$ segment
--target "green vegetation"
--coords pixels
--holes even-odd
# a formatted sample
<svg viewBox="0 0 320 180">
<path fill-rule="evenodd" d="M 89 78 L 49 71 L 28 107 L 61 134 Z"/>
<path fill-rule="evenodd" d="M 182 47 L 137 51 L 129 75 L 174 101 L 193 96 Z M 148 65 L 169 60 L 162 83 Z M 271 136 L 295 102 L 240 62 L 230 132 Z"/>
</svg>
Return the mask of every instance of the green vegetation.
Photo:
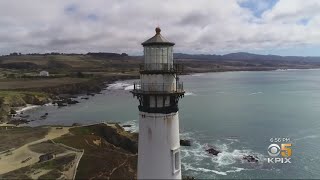
<svg viewBox="0 0 320 180">
<path fill-rule="evenodd" d="M 48 102 L 49 95 L 45 93 L 39 92 L 33 92 L 15 91 L 1 91 L 0 89 L 0 98 L 4 99 L 3 100 L 2 104 L 7 104 L 13 106 L 13 107 L 22 106 L 29 104 L 42 105 Z"/>
<path fill-rule="evenodd" d="M 54 179 L 58 179 L 62 175 L 60 171 L 56 169 L 53 169 L 53 170 L 39 177 L 39 179 L 47 179 L 51 180 Z"/>
<path fill-rule="evenodd" d="M 51 170 L 51 171 L 44 175 L 39 178 L 42 179 L 57 179 L 62 176 L 62 171 L 66 171 L 65 167 L 66 167 L 71 163 L 72 163 L 75 158 L 76 154 L 67 154 L 69 155 L 62 156 L 45 162 L 39 163 L 37 163 L 33 165 L 21 168 L 2 175 L 0 175 L 0 179 L 31 179 L 31 177 L 27 175 L 30 175 L 35 173 L 38 169 Z"/>
<path fill-rule="evenodd" d="M 18 53 L 14 53 L 9 56 L 0 56 L 0 122 L 5 122 L 9 120 L 10 111 L 13 107 L 22 106 L 29 104 L 42 105 L 51 101 L 61 94 L 84 94 L 98 92 L 102 90 L 105 86 L 105 82 L 111 82 L 121 79 L 138 78 L 138 64 L 142 61 L 124 55 L 112 54 L 99 54 L 91 53 L 90 55 L 66 54 L 53 53 L 40 55 L 41 54 L 23 55 Z M 38 74 L 44 70 L 49 72 L 49 77 L 42 77 Z"/>
<path fill-rule="evenodd" d="M 72 84 L 83 83 L 87 82 L 91 79 L 79 78 L 71 78 L 67 77 L 66 78 L 62 78 L 42 79 L 9 79 L 6 81 L 0 81 L 0 90 L 25 90 L 29 91 L 45 88 L 59 87 L 65 85 L 70 85 Z"/>
<path fill-rule="evenodd" d="M 60 74 L 65 74 L 67 75 L 73 72 L 102 72 L 106 73 L 115 72 L 130 72 L 137 71 L 138 65 L 141 61 L 137 61 L 135 57 L 115 57 L 88 55 L 65 55 L 62 54 L 58 55 L 32 55 L 10 56 L 4 56 L 0 57 L 0 67 L 11 71 L 7 72 L 8 73 L 13 70 L 20 70 L 12 73 L 14 74 L 19 72 L 26 73 L 30 73 L 34 75 L 34 76 L 38 75 L 41 70 L 45 70 L 49 71 L 51 75 Z"/>
<path fill-rule="evenodd" d="M 33 166 L 33 168 L 40 169 L 40 168 L 43 169 L 51 170 L 52 169 L 57 169 L 61 171 L 63 171 L 65 166 L 73 160 L 74 160 L 76 155 L 74 154 L 67 154 L 67 155 L 60 157 L 55 158 L 52 160 L 46 161 L 41 163 L 37 163 L 37 164 Z"/>
<path fill-rule="evenodd" d="M 0 152 L 3 151 L 18 147 L 23 146 L 23 145 L 45 137 L 45 136 L 48 132 L 48 128 L 42 127 L 33 127 L 35 128 L 27 127 L 19 127 L 21 128 L 14 127 L 10 127 L 0 126 L 0 144 L 1 144 L 0 148 Z"/>
<path fill-rule="evenodd" d="M 50 95 L 45 93 L 40 92 L 36 92 L 16 91 L 0 90 L 0 122 L 2 121 L 6 121 L 9 117 L 10 114 L 14 114 L 15 112 L 14 107 L 19 107 L 24 106 L 27 104 L 42 105 L 47 103 L 50 102 Z M 1 83 L 0 81 L 0 85 L 1 87 Z"/>
<path fill-rule="evenodd" d="M 137 152 L 137 140 L 135 135 L 125 132 L 120 126 L 116 125 L 111 126 L 102 124 L 88 126 L 71 128 L 70 130 L 70 134 L 54 140 L 55 142 L 60 143 L 79 149 L 84 149 L 84 153 L 79 164 L 76 179 L 86 179 L 95 178 L 104 179 L 109 178 L 132 179 L 136 177 L 136 169 L 137 157 L 136 153 L 132 153 L 132 151 Z M 125 162 L 126 162 L 123 166 L 119 166 Z M 95 167 L 91 165 L 95 163 Z M 112 171 L 115 167 L 116 171 Z"/>
<path fill-rule="evenodd" d="M 71 175 L 69 169 L 74 167 L 75 152 L 70 151 L 70 149 L 56 143 L 60 143 L 78 149 L 85 151 L 80 161 L 77 171 L 76 179 L 105 179 L 109 178 L 114 179 L 132 179 L 136 178 L 137 150 L 137 138 L 136 134 L 132 134 L 124 131 L 124 129 L 117 124 L 108 125 L 104 124 L 97 124 L 95 125 L 76 127 L 70 128 L 70 132 L 53 140 L 55 143 L 51 141 L 45 141 L 30 145 L 26 148 L 34 152 L 41 154 L 53 153 L 55 155 L 53 159 L 39 163 L 40 162 L 8 172 L 4 174 L 0 175 L 0 179 L 30 179 L 36 177 L 47 179 L 56 179 L 61 176 Z M 3 157 L 10 153 L 9 149 L 20 147 L 27 143 L 33 142 L 42 138 L 47 134 L 49 128 L 43 127 L 0 127 L 0 151 L 3 151 Z M 23 154 L 22 159 L 30 158 L 31 155 Z M 22 155 L 14 154 L 17 158 Z M 37 155 L 31 158 L 37 158 Z"/>
<path fill-rule="evenodd" d="M 66 152 L 66 149 L 50 141 L 45 141 L 47 142 L 43 142 L 36 144 L 34 144 L 27 147 L 31 150 L 31 151 L 43 154 L 52 153 L 56 154 L 60 154 Z"/>
</svg>

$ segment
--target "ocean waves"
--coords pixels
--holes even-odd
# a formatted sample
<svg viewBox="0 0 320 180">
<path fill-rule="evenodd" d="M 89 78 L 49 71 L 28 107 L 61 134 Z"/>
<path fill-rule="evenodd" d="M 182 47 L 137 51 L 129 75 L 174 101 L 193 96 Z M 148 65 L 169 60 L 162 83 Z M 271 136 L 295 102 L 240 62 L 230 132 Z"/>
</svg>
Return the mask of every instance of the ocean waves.
<svg viewBox="0 0 320 180">
<path fill-rule="evenodd" d="M 114 82 L 116 83 L 109 84 L 107 88 L 109 90 L 132 90 L 134 88 L 132 84 L 127 83 L 123 82 Z"/>
<path fill-rule="evenodd" d="M 249 170 L 253 170 L 259 168 L 263 166 L 265 162 L 265 157 L 261 154 L 245 147 L 241 146 L 241 141 L 236 137 L 229 137 L 221 138 L 214 140 L 213 138 L 209 138 L 205 136 L 203 132 L 197 132 L 194 131 L 190 132 L 181 132 L 180 135 L 181 139 L 186 139 L 191 140 L 192 145 L 188 147 L 181 147 L 181 151 L 182 169 L 186 175 L 194 176 L 198 176 L 200 175 L 206 178 L 213 178 L 212 174 L 223 176 L 225 176 L 231 173 L 238 173 L 242 171 Z M 138 120 L 132 120 L 121 124 L 124 125 L 130 125 L 130 127 L 125 127 L 126 130 L 132 132 L 138 132 Z M 256 163 L 252 162 L 248 162 L 242 157 L 250 155 L 258 158 L 259 162 Z M 215 156 L 210 154 L 205 150 L 212 147 L 222 152 Z"/>
<path fill-rule="evenodd" d="M 187 92 L 186 91 L 185 96 L 196 96 L 196 94 L 192 92 Z"/>
<path fill-rule="evenodd" d="M 182 170 L 188 175 L 197 177 L 202 178 L 212 178 L 218 175 L 232 177 L 228 174 L 240 173 L 238 172 L 244 171 L 265 168 L 266 163 L 264 155 L 245 147 L 237 137 L 230 137 L 210 138 L 202 132 L 188 132 L 186 133 L 181 133 L 180 136 L 182 139 L 186 139 L 191 140 L 193 146 L 187 147 L 181 147 L 182 166 Z M 258 162 L 249 162 L 243 158 L 248 155 L 252 155 L 258 159 Z M 213 148 L 222 152 L 216 156 L 210 154 L 205 150 Z"/>
<path fill-rule="evenodd" d="M 138 120 L 132 120 L 119 124 L 122 126 L 124 126 L 125 131 L 133 132 L 137 132 L 139 131 Z"/>
</svg>

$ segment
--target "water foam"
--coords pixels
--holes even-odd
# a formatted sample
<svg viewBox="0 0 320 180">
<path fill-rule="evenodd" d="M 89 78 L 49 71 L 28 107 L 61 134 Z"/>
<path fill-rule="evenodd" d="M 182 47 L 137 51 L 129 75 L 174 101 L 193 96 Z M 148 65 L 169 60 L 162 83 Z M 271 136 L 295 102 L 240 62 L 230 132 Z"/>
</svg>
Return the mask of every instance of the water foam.
<svg viewBox="0 0 320 180">
<path fill-rule="evenodd" d="M 133 132 L 137 132 L 139 131 L 138 120 L 130 120 L 132 121 L 128 121 L 124 123 L 119 124 L 122 126 L 125 125 L 130 125 L 130 127 L 122 127 L 126 130 L 125 131 Z"/>
<path fill-rule="evenodd" d="M 222 175 L 225 176 L 229 173 L 235 173 L 240 172 L 245 170 L 249 170 L 251 169 L 247 169 L 238 167 L 232 167 L 231 170 L 223 171 L 214 170 L 206 168 L 200 167 L 195 167 L 190 164 L 184 163 L 186 164 L 182 164 L 183 168 L 187 171 L 189 170 L 199 172 L 206 173 L 210 172 L 208 173 L 214 173 L 218 175 Z"/>
<path fill-rule="evenodd" d="M 126 83 L 122 82 L 114 82 L 116 83 L 108 84 L 110 85 L 106 88 L 109 90 L 126 90 L 126 88 L 128 88 L 127 90 L 130 90 L 128 87 L 132 86 L 133 89 L 133 85 L 131 84 Z"/>
<path fill-rule="evenodd" d="M 205 143 L 201 143 L 198 139 L 206 136 L 200 132 L 191 131 L 185 132 L 180 132 L 181 139 L 186 139 L 191 140 L 192 146 L 188 147 L 181 147 L 181 154 L 182 164 L 183 170 L 188 171 L 200 172 L 205 173 L 212 173 L 225 176 L 229 173 L 236 173 L 245 170 L 251 170 L 249 169 L 243 168 L 248 166 L 252 168 L 252 164 L 243 159 L 243 157 L 248 155 L 252 155 L 258 158 L 259 160 L 258 164 L 253 164 L 256 168 L 263 163 L 264 156 L 249 149 L 232 149 L 229 144 L 236 143 L 240 143 L 239 139 L 235 137 L 228 137 L 217 140 L 214 141 L 213 139 L 209 140 L 204 137 L 205 141 L 210 142 L 211 144 Z M 131 120 L 121 124 L 124 125 L 131 125 L 131 127 L 123 127 L 128 131 L 134 132 L 138 132 L 138 120 Z M 205 150 L 212 147 L 222 152 L 216 156 L 209 154 Z M 240 165 L 245 167 L 234 167 Z M 217 168 L 214 171 L 211 167 Z M 211 143 L 213 141 L 215 142 Z"/>
<path fill-rule="evenodd" d="M 229 137 L 217 139 L 208 139 L 205 135 L 198 132 L 191 132 L 185 133 L 186 132 L 179 134 L 182 138 L 191 140 L 193 146 L 189 147 L 181 147 L 182 166 L 185 171 L 190 171 L 206 173 L 214 173 L 220 175 L 226 175 L 229 173 L 236 173 L 245 170 L 249 170 L 259 168 L 264 164 L 265 159 L 264 155 L 260 154 L 249 149 L 238 149 L 232 148 L 231 144 L 236 143 L 236 147 L 241 146 L 240 141 L 237 137 Z M 260 161 L 257 163 L 252 163 L 248 162 L 242 157 L 251 155 L 257 158 Z M 211 147 L 222 152 L 215 156 L 206 152 L 206 149 L 211 148 Z M 202 142 L 209 142 L 207 143 L 200 143 Z M 214 171 L 212 168 L 209 167 L 214 167 Z M 246 169 L 249 167 L 251 169 Z M 201 142 L 198 140 L 201 139 Z M 239 166 L 241 167 L 234 167 Z"/>
<path fill-rule="evenodd" d="M 190 76 L 197 77 L 204 76 L 206 74 L 200 73 L 196 73 L 198 74 L 193 74 Z"/>
<path fill-rule="evenodd" d="M 248 169 L 241 168 L 237 167 L 233 167 L 236 168 L 234 170 L 230 170 L 226 171 L 227 173 L 232 172 L 240 172 L 244 170 L 250 170 Z"/>
<path fill-rule="evenodd" d="M 195 96 L 197 95 L 192 92 L 187 92 L 186 91 L 185 96 Z"/>
<path fill-rule="evenodd" d="M 126 87 L 125 86 L 124 90 L 133 90 L 134 89 L 134 85 L 130 85 Z"/>
<path fill-rule="evenodd" d="M 248 94 L 251 95 L 263 94 L 263 92 L 255 92 L 253 93 Z"/>
<path fill-rule="evenodd" d="M 185 170 L 190 170 L 200 172 L 209 172 L 214 173 L 220 175 L 227 175 L 227 173 L 225 172 L 218 171 L 204 168 L 200 167 L 197 168 L 192 166 L 189 164 L 182 164 L 182 166 L 183 166 Z"/>
<path fill-rule="evenodd" d="M 17 114 L 21 114 L 23 112 L 33 109 L 40 107 L 39 105 L 32 105 L 28 104 L 24 107 L 21 107 L 17 110 L 16 111 Z"/>
</svg>

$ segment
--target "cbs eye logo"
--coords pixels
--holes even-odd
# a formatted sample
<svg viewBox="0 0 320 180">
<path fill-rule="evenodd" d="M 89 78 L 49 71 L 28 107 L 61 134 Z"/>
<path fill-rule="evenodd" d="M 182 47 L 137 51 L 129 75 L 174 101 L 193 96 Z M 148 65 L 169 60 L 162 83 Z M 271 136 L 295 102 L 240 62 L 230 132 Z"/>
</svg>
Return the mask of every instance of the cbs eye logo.
<svg viewBox="0 0 320 180">
<path fill-rule="evenodd" d="M 270 144 L 268 148 L 268 153 L 271 157 L 272 158 L 268 158 L 268 163 L 290 163 L 291 158 L 289 158 L 292 154 L 292 150 L 291 148 L 292 144 L 281 144 L 281 148 L 278 144 Z M 281 155 L 281 157 L 275 158 L 275 157 L 279 156 L 280 153 Z"/>
<path fill-rule="evenodd" d="M 280 151 L 280 146 L 276 144 L 271 144 L 268 148 L 268 153 L 271 157 L 275 157 L 279 155 L 281 150 Z"/>
</svg>

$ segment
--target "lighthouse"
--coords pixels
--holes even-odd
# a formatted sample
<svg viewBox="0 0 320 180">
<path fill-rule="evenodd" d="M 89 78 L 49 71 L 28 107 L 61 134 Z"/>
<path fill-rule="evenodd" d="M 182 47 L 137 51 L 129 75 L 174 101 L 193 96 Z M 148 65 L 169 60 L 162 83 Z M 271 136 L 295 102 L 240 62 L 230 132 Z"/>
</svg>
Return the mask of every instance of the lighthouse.
<svg viewBox="0 0 320 180">
<path fill-rule="evenodd" d="M 183 84 L 179 79 L 178 74 L 182 73 L 182 66 L 173 62 L 173 49 L 174 43 L 169 41 L 161 35 L 161 29 L 157 26 L 155 35 L 146 41 L 142 43 L 144 50 L 144 63 L 140 65 L 140 81 L 133 84 L 135 88 L 131 91 L 139 101 L 139 131 L 138 154 L 138 179 L 181 179 L 181 167 L 180 148 L 179 127 L 178 100 L 184 96 Z"/>
</svg>

